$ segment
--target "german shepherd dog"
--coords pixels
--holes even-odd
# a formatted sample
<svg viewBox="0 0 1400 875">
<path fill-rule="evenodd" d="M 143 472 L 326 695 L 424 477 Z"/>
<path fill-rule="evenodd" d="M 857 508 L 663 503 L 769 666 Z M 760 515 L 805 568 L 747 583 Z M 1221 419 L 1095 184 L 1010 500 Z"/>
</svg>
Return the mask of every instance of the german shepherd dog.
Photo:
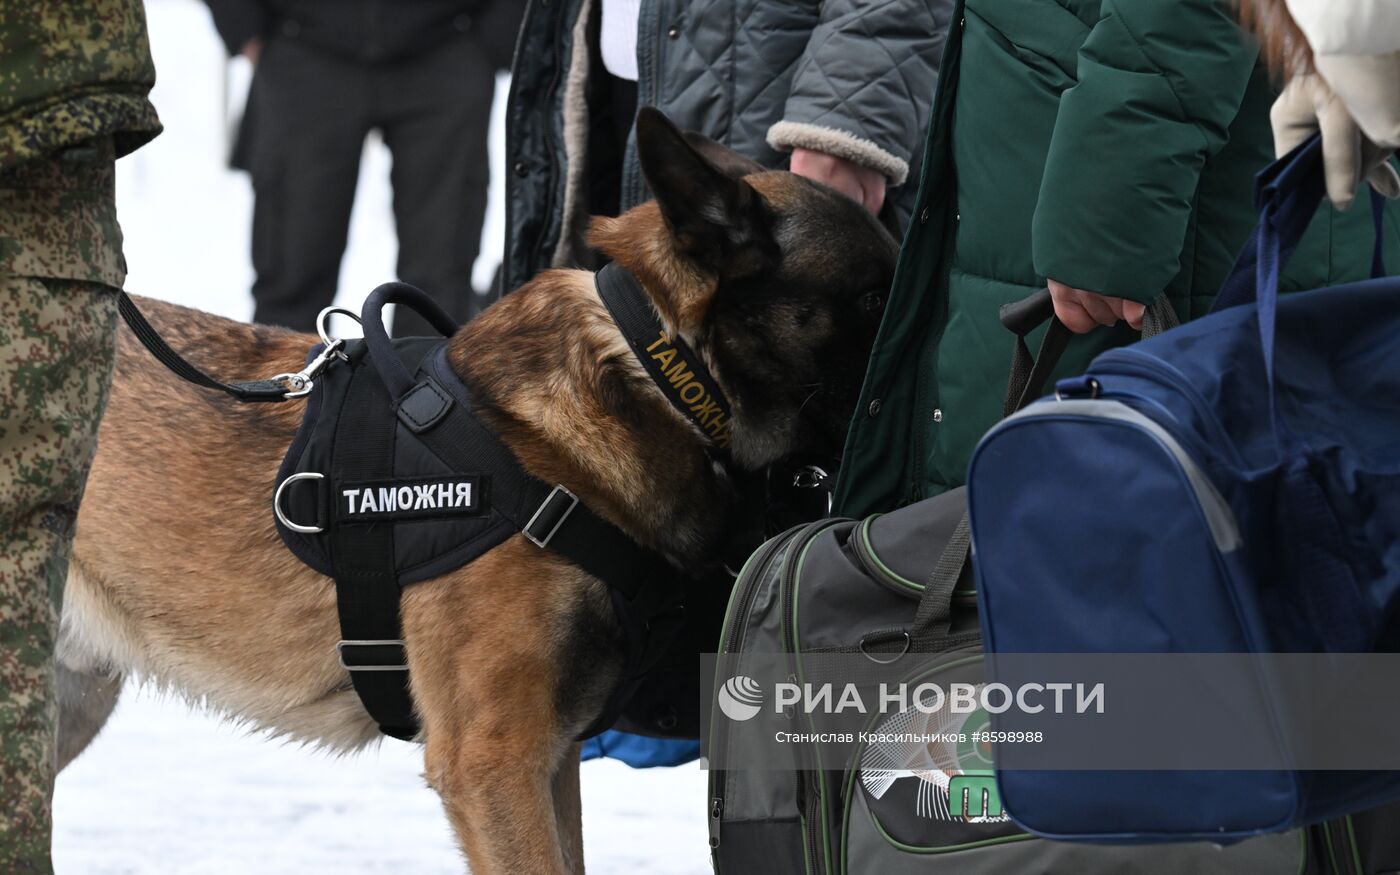
<svg viewBox="0 0 1400 875">
<path fill-rule="evenodd" d="M 178 380 L 123 330 L 112 392 L 80 516 L 62 620 L 59 650 L 61 764 L 76 758 L 108 718 L 125 676 L 145 678 L 270 732 L 345 751 L 380 737 L 336 658 L 339 630 L 333 581 L 307 568 L 279 541 L 269 505 L 278 467 L 304 412 L 299 404 L 240 404 Z M 594 218 L 588 242 L 639 278 L 663 321 L 698 350 L 732 403 L 730 466 L 753 471 L 802 449 L 839 453 L 892 277 L 898 245 L 882 226 L 851 199 L 787 172 L 769 171 L 710 141 L 682 134 L 659 112 L 644 108 L 636 121 L 639 158 L 655 199 L 614 218 Z M 622 667 L 623 644 L 604 583 L 517 534 L 457 571 L 405 588 L 401 620 L 428 781 L 440 795 L 473 874 L 582 872 L 577 736 L 603 708 Z M 701 432 L 672 407 L 646 373 L 598 297 L 587 270 L 545 270 L 450 338 L 449 361 L 470 389 L 481 416 L 534 477 L 569 488 L 591 509 L 682 568 L 712 567 L 737 496 L 730 471 L 712 460 Z M 144 300 L 141 307 L 168 341 L 217 375 L 257 375 L 297 371 L 315 338 L 281 329 L 242 324 L 175 306 Z"/>
</svg>

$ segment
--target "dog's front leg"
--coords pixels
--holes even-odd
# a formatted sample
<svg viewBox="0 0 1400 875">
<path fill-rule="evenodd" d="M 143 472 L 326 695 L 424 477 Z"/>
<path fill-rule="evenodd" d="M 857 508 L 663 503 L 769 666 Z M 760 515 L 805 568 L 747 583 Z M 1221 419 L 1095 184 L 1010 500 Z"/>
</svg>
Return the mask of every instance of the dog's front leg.
<svg viewBox="0 0 1400 875">
<path fill-rule="evenodd" d="M 474 875 L 570 875 L 556 811 L 554 784 L 566 757 L 577 757 L 572 731 L 560 725 L 556 697 L 559 673 L 556 627 L 572 615 L 561 599 L 571 592 L 552 568 L 539 568 L 539 550 L 521 540 L 522 547 L 510 543 L 484 556 L 454 578 L 416 585 L 405 592 L 403 619 L 415 705 L 424 732 L 426 777 L 440 796 Z"/>
<path fill-rule="evenodd" d="M 555 782 L 567 756 L 577 756 L 576 746 L 559 744 L 539 722 L 504 720 L 492 714 L 454 732 L 435 732 L 429 727 L 426 742 L 426 775 L 441 797 L 450 821 L 465 852 L 472 875 L 569 875 L 583 868 L 568 858 L 556 808 Z"/>
<path fill-rule="evenodd" d="M 565 856 L 567 870 L 574 875 L 583 875 L 584 869 L 580 782 L 580 760 L 581 744 L 575 743 L 570 746 L 554 777 L 553 786 L 553 797 L 559 833 Z"/>
</svg>

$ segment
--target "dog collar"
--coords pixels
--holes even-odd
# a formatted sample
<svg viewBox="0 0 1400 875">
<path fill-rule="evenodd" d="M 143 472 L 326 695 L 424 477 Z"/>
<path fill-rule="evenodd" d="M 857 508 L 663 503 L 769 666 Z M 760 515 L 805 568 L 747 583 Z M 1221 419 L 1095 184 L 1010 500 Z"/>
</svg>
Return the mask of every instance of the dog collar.
<svg viewBox="0 0 1400 875">
<path fill-rule="evenodd" d="M 729 402 L 698 354 L 682 338 L 668 334 L 640 282 L 628 271 L 613 263 L 594 274 L 597 293 L 639 361 L 669 402 L 698 428 L 712 446 L 718 450 L 726 450 L 729 446 L 732 417 Z"/>
</svg>

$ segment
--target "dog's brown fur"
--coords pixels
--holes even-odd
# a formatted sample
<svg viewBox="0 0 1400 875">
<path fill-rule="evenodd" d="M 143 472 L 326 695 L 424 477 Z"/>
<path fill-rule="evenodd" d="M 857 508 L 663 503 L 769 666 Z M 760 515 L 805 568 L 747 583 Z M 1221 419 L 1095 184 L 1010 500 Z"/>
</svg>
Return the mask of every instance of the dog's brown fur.
<svg viewBox="0 0 1400 875">
<path fill-rule="evenodd" d="M 113 709 L 123 676 L 147 678 L 260 728 L 347 750 L 379 737 L 335 658 L 339 636 L 333 583 L 305 566 L 279 543 L 269 506 L 278 466 L 303 413 L 301 404 L 241 405 L 172 377 L 124 330 L 111 398 L 79 523 L 60 641 L 61 748 L 65 762 L 78 755 Z M 518 535 L 450 575 L 408 587 L 402 600 L 403 630 L 415 706 L 421 722 L 428 782 L 439 792 L 474 873 L 582 872 L 576 734 L 598 714 L 620 670 L 622 649 L 604 584 Z M 472 389 L 482 415 L 535 477 L 569 486 L 584 502 L 640 542 L 691 568 L 713 563 L 735 499 L 727 471 L 710 460 L 698 431 L 672 409 L 642 370 L 594 292 L 591 273 L 549 270 L 493 307 L 450 340 L 450 361 Z M 650 204 L 595 225 L 594 243 L 640 277 L 669 326 L 695 342 L 728 390 L 723 331 L 716 328 L 716 295 L 727 287 L 736 249 L 728 244 L 723 263 L 709 262 L 682 214 Z M 248 377 L 297 370 L 314 338 L 282 330 L 245 325 L 156 301 L 140 306 L 168 340 L 217 375 Z M 835 195 L 785 173 L 764 173 L 737 183 L 775 223 L 801 218 L 788 204 L 840 214 L 839 233 L 850 241 L 852 214 Z M 773 461 L 776 443 L 742 390 L 734 392 L 733 457 L 750 468 Z M 861 255 L 873 289 L 890 280 L 895 244 L 870 223 Z M 657 153 L 677 154 L 675 129 L 649 116 L 644 125 Z M 838 260 L 818 241 L 831 265 L 801 256 L 802 269 L 828 274 Z M 849 411 L 853 397 L 830 402 Z"/>
</svg>

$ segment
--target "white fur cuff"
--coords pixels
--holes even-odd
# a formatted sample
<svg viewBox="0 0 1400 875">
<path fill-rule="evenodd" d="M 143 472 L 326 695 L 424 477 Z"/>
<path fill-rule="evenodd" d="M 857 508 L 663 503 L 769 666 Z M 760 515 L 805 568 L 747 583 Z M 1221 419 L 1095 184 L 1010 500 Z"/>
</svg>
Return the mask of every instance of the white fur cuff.
<svg viewBox="0 0 1400 875">
<path fill-rule="evenodd" d="M 767 137 L 768 144 L 779 151 L 790 151 L 794 148 L 799 147 L 832 155 L 851 161 L 884 174 L 895 187 L 904 183 L 909 173 L 909 164 L 870 141 L 842 130 L 808 123 L 781 121 L 770 127 Z"/>
</svg>

